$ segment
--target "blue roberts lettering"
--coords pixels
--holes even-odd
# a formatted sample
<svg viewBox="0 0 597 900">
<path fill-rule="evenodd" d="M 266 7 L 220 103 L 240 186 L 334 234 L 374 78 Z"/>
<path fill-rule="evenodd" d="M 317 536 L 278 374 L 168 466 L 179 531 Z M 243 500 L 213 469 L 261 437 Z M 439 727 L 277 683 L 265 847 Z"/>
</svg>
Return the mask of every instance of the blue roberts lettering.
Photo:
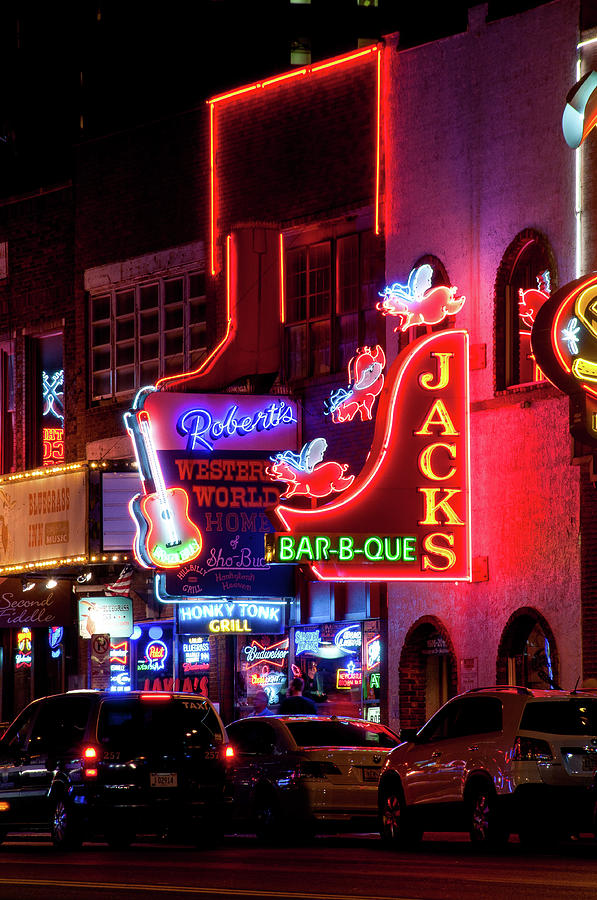
<svg viewBox="0 0 597 900">
<path fill-rule="evenodd" d="M 182 436 L 187 435 L 187 451 L 202 450 L 213 451 L 213 443 L 219 439 L 235 436 L 246 436 L 254 432 L 270 431 L 280 426 L 293 424 L 297 421 L 292 407 L 283 400 L 279 400 L 252 414 L 238 417 L 238 407 L 235 403 L 229 407 L 223 419 L 219 420 L 213 418 L 209 410 L 204 408 L 196 408 L 188 410 L 179 417 L 176 426 L 177 432 Z"/>
</svg>

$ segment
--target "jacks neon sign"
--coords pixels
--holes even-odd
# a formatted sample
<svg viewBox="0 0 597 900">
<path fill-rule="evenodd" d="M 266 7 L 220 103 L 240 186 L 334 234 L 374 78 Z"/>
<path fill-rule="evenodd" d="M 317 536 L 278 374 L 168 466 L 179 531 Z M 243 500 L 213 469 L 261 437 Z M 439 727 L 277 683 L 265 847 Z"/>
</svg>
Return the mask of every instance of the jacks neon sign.
<svg viewBox="0 0 597 900">
<path fill-rule="evenodd" d="M 461 329 L 430 334 L 411 343 L 393 363 L 380 396 L 372 447 L 363 470 L 336 500 L 312 509 L 297 509 L 281 503 L 272 511 L 272 519 L 278 527 L 273 550 L 271 537 L 267 538 L 274 559 L 285 557 L 308 563 L 315 577 L 324 581 L 454 581 L 471 579 L 468 334 Z"/>
</svg>

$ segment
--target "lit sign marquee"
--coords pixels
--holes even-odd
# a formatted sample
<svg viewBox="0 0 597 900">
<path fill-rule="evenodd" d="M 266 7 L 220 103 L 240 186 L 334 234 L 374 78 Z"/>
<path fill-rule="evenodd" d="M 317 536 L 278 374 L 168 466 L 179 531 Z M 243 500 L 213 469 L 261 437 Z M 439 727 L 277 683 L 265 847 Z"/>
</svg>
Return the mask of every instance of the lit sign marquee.
<svg viewBox="0 0 597 900">
<path fill-rule="evenodd" d="M 23 627 L 17 634 L 17 650 L 15 654 L 15 668 L 31 668 L 32 664 L 32 637 L 31 630 L 27 627 Z"/>
<path fill-rule="evenodd" d="M 153 640 L 146 645 L 144 656 L 150 670 L 156 671 L 163 670 L 168 656 L 168 646 L 161 640 Z"/>
<path fill-rule="evenodd" d="M 295 561 L 308 564 L 317 579 L 328 581 L 471 580 L 468 352 L 468 334 L 462 330 L 448 330 L 421 337 L 406 348 L 392 365 L 380 397 L 372 447 L 363 470 L 338 499 L 316 508 L 300 509 L 280 504 L 270 514 L 279 527 L 276 537 L 268 536 L 268 558 L 275 562 Z"/>
<path fill-rule="evenodd" d="M 466 298 L 464 296 L 456 297 L 457 287 L 436 286 L 432 288 L 433 269 L 430 265 L 426 264 L 412 270 L 409 276 L 407 285 L 395 283 L 385 288 L 380 295 L 383 299 L 376 306 L 385 316 L 400 317 L 400 323 L 394 330 L 404 331 L 413 326 L 438 324 L 447 316 L 457 314 L 463 306 Z"/>
<path fill-rule="evenodd" d="M 346 653 L 353 654 L 360 652 L 362 640 L 361 625 L 350 625 L 340 630 L 336 635 L 334 639 L 335 645 L 339 647 Z"/>
<path fill-rule="evenodd" d="M 373 403 L 381 391 L 384 383 L 383 369 L 386 363 L 385 355 L 381 346 L 377 345 L 374 350 L 365 347 L 357 351 L 357 355 L 351 358 L 348 364 L 348 376 L 349 382 L 348 389 L 341 388 L 333 391 L 329 399 L 325 402 L 326 412 L 330 414 L 334 423 L 348 422 L 352 421 L 356 414 L 360 413 L 361 421 L 371 420 Z"/>
<path fill-rule="evenodd" d="M 342 535 L 308 535 L 294 536 L 286 534 L 265 535 L 267 552 L 278 561 L 295 563 L 307 561 L 320 562 L 335 559 L 342 562 L 362 561 L 377 562 L 395 562 L 400 561 L 416 563 L 416 537 L 412 536 Z"/>
<path fill-rule="evenodd" d="M 548 299 L 538 311 L 531 335 L 531 342 L 534 355 L 542 371 L 555 386 L 571 396 L 571 430 L 580 438 L 597 440 L 597 275 L 593 274 L 581 278 L 562 287 Z"/>
<path fill-rule="evenodd" d="M 376 668 L 379 666 L 381 658 L 381 646 L 380 635 L 376 634 L 370 639 L 366 640 L 366 666 L 368 671 Z"/>
<path fill-rule="evenodd" d="M 356 667 L 355 663 L 351 661 L 345 669 L 339 668 L 337 670 L 336 685 L 337 689 L 349 689 L 355 687 L 360 686 L 362 682 L 362 672 L 360 668 Z"/>
<path fill-rule="evenodd" d="M 210 654 L 209 645 L 209 638 L 202 636 L 185 636 L 181 643 L 183 672 L 186 675 L 209 671 Z"/>
<path fill-rule="evenodd" d="M 317 653 L 319 649 L 320 641 L 320 630 L 310 631 L 303 631 L 295 630 L 295 655 L 297 656 L 304 652 Z"/>
<path fill-rule="evenodd" d="M 247 634 L 251 633 L 264 634 L 276 634 L 284 631 L 285 621 L 285 603 L 280 601 L 256 598 L 239 600 L 224 599 L 211 602 L 180 602 L 177 607 L 178 631 L 185 634 Z"/>
<path fill-rule="evenodd" d="M 110 680 L 109 691 L 116 693 L 131 692 L 131 679 L 129 667 L 129 651 L 130 647 L 128 639 L 110 641 Z"/>
<path fill-rule="evenodd" d="M 64 377 L 63 369 L 52 372 L 42 371 L 42 430 L 43 452 L 43 466 L 50 466 L 64 462 L 64 407 L 63 403 Z"/>
<path fill-rule="evenodd" d="M 247 663 L 247 670 L 260 666 L 265 662 L 269 665 L 281 668 L 285 666 L 289 652 L 289 639 L 285 638 L 278 642 L 265 646 L 255 639 L 248 645 L 243 648 L 243 653 Z"/>
<path fill-rule="evenodd" d="M 274 486 L 266 473 L 270 454 L 297 445 L 298 412 L 296 404 L 287 398 L 238 394 L 176 394 L 148 388 L 138 394 L 132 408 L 124 416 L 135 450 L 144 493 L 132 499 L 129 509 L 137 527 L 133 551 L 142 566 L 157 569 L 156 591 L 163 602 L 182 602 L 193 597 L 250 596 L 289 596 L 293 594 L 293 568 L 273 570 L 264 558 L 263 535 L 273 529 L 265 511 L 280 498 L 280 486 Z"/>
</svg>

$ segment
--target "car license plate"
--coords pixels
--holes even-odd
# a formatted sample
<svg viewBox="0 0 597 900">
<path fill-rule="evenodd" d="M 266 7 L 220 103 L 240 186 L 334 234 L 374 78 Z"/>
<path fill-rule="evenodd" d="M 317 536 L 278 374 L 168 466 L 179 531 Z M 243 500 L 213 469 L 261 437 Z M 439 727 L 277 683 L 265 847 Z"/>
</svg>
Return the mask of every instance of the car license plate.
<svg viewBox="0 0 597 900">
<path fill-rule="evenodd" d="M 369 782 L 378 782 L 380 773 L 380 768 L 374 767 L 363 767 L 363 780 Z"/>
<path fill-rule="evenodd" d="M 168 787 L 177 787 L 177 773 L 150 773 L 150 786 L 153 787 L 163 788 Z"/>
<path fill-rule="evenodd" d="M 597 754 L 595 755 L 588 755 L 583 757 L 582 766 L 583 770 L 588 771 L 593 771 L 597 770 Z"/>
</svg>

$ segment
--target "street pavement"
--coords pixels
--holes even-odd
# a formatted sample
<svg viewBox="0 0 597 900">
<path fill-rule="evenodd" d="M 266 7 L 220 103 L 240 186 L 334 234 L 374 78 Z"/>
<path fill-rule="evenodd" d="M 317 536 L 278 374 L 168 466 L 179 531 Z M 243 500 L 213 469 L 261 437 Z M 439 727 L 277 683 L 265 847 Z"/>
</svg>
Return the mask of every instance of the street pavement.
<svg viewBox="0 0 597 900">
<path fill-rule="evenodd" d="M 136 898 L 208 898 L 234 900 L 440 900 L 538 900 L 595 900 L 597 896 L 597 844 L 589 837 L 530 853 L 513 840 L 501 852 L 478 852 L 465 835 L 428 835 L 416 851 L 392 852 L 384 849 L 376 835 L 323 836 L 300 846 L 262 847 L 250 836 L 228 837 L 215 849 L 197 850 L 181 845 L 139 843 L 124 851 L 113 851 L 104 844 L 85 844 L 79 852 L 57 852 L 49 843 L 38 838 L 26 841 L 8 841 L 0 848 L 0 898 L 6 900 L 132 900 Z"/>
</svg>

